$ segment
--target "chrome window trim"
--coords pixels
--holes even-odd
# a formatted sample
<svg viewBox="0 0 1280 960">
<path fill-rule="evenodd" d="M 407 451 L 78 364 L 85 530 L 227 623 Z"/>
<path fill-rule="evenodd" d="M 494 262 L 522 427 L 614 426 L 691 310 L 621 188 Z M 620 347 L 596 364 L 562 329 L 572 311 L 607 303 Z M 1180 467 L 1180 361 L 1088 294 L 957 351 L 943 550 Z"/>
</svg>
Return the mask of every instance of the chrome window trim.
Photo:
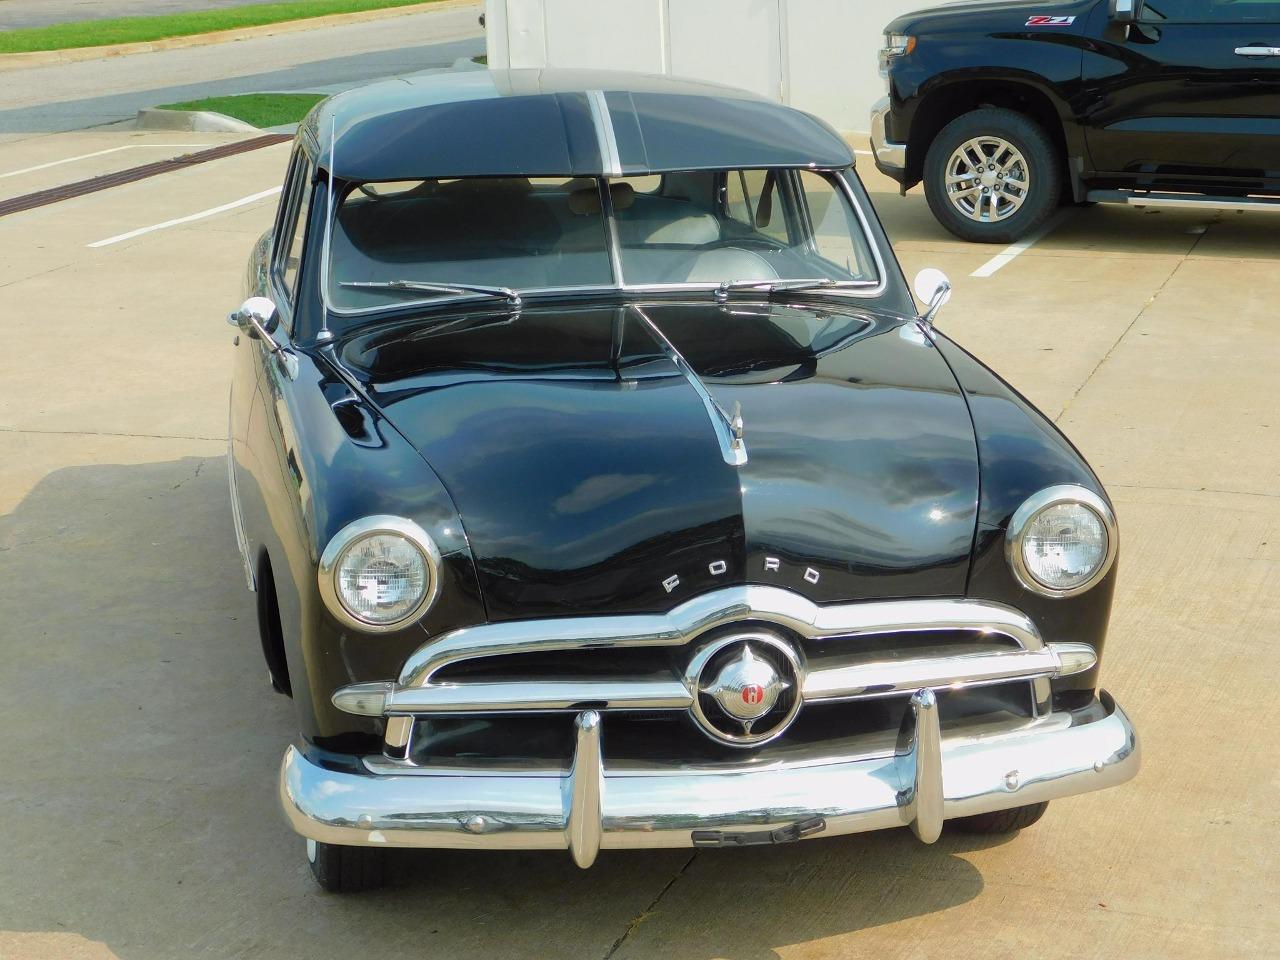
<svg viewBox="0 0 1280 960">
<path fill-rule="evenodd" d="M 1034 593 L 1053 598 L 1065 598 L 1079 595 L 1091 589 L 1110 571 L 1118 552 L 1118 525 L 1113 511 L 1105 499 L 1085 487 L 1074 484 L 1061 484 L 1045 488 L 1027 498 L 1012 515 L 1007 529 L 1005 546 L 1006 560 L 1021 585 Z M 1058 504 L 1076 504 L 1086 507 L 1101 520 L 1107 537 L 1107 550 L 1103 560 L 1093 575 L 1079 586 L 1063 589 L 1053 588 L 1039 582 L 1027 569 L 1022 547 L 1027 527 L 1034 516 L 1046 508 Z"/>
<path fill-rule="evenodd" d="M 349 523 L 330 539 L 319 560 L 317 575 L 319 590 L 327 608 L 340 621 L 348 626 L 366 633 L 385 633 L 399 630 L 421 618 L 437 599 L 440 589 L 442 557 L 438 547 L 428 533 L 412 520 L 390 515 L 371 515 Z M 367 621 L 350 611 L 343 605 L 335 582 L 338 559 L 351 544 L 366 537 L 378 534 L 396 534 L 410 542 L 422 555 L 428 574 L 428 583 L 419 602 L 409 613 L 391 623 L 375 623 Z"/>
</svg>

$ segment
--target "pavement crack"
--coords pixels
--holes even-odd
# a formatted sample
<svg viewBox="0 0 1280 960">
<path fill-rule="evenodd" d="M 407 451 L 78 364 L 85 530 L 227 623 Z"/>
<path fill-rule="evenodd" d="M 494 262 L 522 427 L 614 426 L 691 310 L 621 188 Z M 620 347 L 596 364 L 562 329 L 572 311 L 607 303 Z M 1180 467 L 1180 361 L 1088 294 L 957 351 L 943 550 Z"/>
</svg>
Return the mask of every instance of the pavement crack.
<svg viewBox="0 0 1280 960">
<path fill-rule="evenodd" d="M 189 481 L 194 480 L 199 477 L 201 471 L 206 462 L 211 458 L 206 457 L 198 460 L 193 474 L 189 477 L 185 478 L 172 486 L 171 490 L 177 490 L 183 486 Z"/>
<path fill-rule="evenodd" d="M 40 430 L 5 427 L 0 427 L 0 433 L 28 435 L 73 436 L 94 436 L 149 439 L 175 439 L 213 441 L 225 441 L 227 437 L 221 436 L 216 437 L 195 435 L 177 435 L 138 433 L 107 431 L 49 430 Z"/>
<path fill-rule="evenodd" d="M 1178 492 L 1219 494 L 1223 495 L 1257 497 L 1265 499 L 1275 499 L 1280 498 L 1280 493 L 1240 490 L 1210 487 L 1166 486 L 1116 483 L 1107 483 L 1108 488 L 1152 491 L 1153 492 Z"/>
<path fill-rule="evenodd" d="M 1063 405 L 1062 409 L 1054 418 L 1054 424 L 1059 423 L 1069 410 L 1074 402 L 1097 374 L 1100 369 L 1110 358 L 1137 323 L 1155 303 L 1169 283 L 1187 261 L 1184 256 L 1135 315 Z M 1187 255 L 1196 247 L 1194 243 Z"/>
<path fill-rule="evenodd" d="M 1208 233 L 1209 228 L 1221 222 L 1220 214 L 1208 223 L 1204 232 L 1197 235 L 1195 240 L 1182 256 L 1175 267 L 1170 272 L 1108 349 L 1104 355 L 1063 405 L 1062 409 L 1053 419 L 1057 424 L 1066 414 L 1075 400 L 1087 386 L 1138 322 L 1155 303 L 1173 278 L 1192 256 L 1195 250 Z"/>
<path fill-rule="evenodd" d="M 617 938 L 601 960 L 611 960 L 642 922 L 654 912 L 659 903 L 668 892 L 683 876 L 696 858 L 697 854 L 696 849 L 689 858 L 662 888 L 646 908 L 631 920 L 621 935 Z"/>
</svg>

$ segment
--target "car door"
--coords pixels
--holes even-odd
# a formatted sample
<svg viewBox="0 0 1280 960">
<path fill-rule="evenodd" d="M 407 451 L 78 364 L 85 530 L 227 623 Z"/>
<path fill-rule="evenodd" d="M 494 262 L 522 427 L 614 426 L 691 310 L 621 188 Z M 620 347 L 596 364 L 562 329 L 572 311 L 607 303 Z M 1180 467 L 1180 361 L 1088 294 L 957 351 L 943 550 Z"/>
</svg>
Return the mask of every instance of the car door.
<svg viewBox="0 0 1280 960">
<path fill-rule="evenodd" d="M 314 175 L 312 163 L 301 150 L 294 151 L 273 230 L 260 242 L 251 260 L 247 285 L 249 295 L 268 298 L 274 304 L 276 321 L 268 336 L 246 329 L 238 336 L 235 381 L 241 385 L 252 376 L 256 386 L 252 410 L 245 423 L 246 438 L 243 453 L 238 455 L 244 473 L 238 478 L 245 517 L 250 532 L 266 538 L 270 528 L 287 543 L 284 529 L 297 526 L 299 477 L 294 428 L 295 390 L 301 355 L 292 349 L 294 309 Z"/>
<path fill-rule="evenodd" d="M 275 305 L 279 322 L 270 341 L 257 341 L 260 349 L 261 391 L 264 408 L 263 425 L 270 443 L 274 449 L 276 496 L 272 505 L 278 523 L 286 507 L 299 525 L 303 482 L 298 453 L 298 373 L 303 359 L 292 347 L 295 307 L 298 297 L 311 202 L 315 190 L 314 166 L 300 149 L 295 154 L 286 183 L 275 242 L 268 265 L 268 295 Z"/>
<path fill-rule="evenodd" d="M 1126 26 L 1107 20 L 1107 3 L 1095 8 L 1089 31 L 1098 40 L 1082 57 L 1087 143 L 1095 171 L 1112 174 L 1134 186 L 1236 191 L 1280 186 L 1280 0 L 1148 0 L 1137 23 Z"/>
</svg>

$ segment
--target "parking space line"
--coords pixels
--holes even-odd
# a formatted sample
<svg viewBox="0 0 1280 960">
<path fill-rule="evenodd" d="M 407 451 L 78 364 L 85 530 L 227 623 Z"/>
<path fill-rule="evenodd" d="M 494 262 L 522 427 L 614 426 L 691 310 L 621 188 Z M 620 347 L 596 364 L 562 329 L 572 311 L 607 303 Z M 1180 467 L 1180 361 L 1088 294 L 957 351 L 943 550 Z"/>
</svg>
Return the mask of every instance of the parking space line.
<svg viewBox="0 0 1280 960">
<path fill-rule="evenodd" d="M 1000 253 L 972 272 L 970 276 L 976 278 L 988 278 L 1005 266 L 1061 225 L 1070 211 L 1063 210 L 1052 217 L 1040 228 L 1022 240 L 1008 246 Z"/>
<path fill-rule="evenodd" d="M 183 224 L 203 219 L 250 204 L 281 192 L 283 186 L 277 186 L 267 190 L 256 193 L 222 205 L 193 214 L 144 227 L 87 244 L 91 249 L 107 246 L 143 235 Z"/>
<path fill-rule="evenodd" d="M 38 171 L 65 164 L 126 150 L 143 148 L 152 149 L 194 148 L 198 149 L 212 146 L 208 144 L 153 144 L 149 143 L 124 145 L 85 154 L 62 159 L 0 174 L 0 179 Z"/>
</svg>

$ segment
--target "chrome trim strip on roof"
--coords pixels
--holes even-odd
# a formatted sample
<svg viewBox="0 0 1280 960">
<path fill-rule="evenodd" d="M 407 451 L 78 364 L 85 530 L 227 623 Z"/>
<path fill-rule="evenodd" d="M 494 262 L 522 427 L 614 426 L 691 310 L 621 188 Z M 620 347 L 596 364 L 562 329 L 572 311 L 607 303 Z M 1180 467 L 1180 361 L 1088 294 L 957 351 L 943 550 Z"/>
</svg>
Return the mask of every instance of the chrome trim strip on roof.
<svg viewBox="0 0 1280 960">
<path fill-rule="evenodd" d="M 600 150 L 602 169 L 602 174 L 606 177 L 620 177 L 623 172 L 617 146 L 616 138 L 611 116 L 603 90 L 588 90 L 586 94 Z"/>
</svg>

